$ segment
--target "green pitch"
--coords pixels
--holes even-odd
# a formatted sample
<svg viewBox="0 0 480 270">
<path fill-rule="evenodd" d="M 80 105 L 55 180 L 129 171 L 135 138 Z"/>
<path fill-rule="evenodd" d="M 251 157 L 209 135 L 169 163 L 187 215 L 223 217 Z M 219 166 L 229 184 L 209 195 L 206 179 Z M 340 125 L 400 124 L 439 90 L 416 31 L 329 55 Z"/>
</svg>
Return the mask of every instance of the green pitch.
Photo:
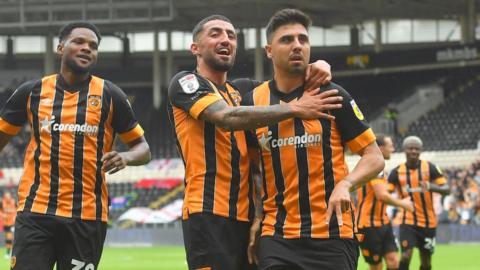
<svg viewBox="0 0 480 270">
<path fill-rule="evenodd" d="M 138 247 L 134 248 L 106 248 L 105 250 L 98 270 L 187 270 L 183 247 Z M 467 244 L 463 245 L 437 245 L 433 260 L 433 269 L 438 270 L 449 270 L 453 269 L 472 270 L 480 269 L 480 264 L 478 261 L 478 254 L 480 254 L 480 244 L 474 244 L 470 245 Z M 419 264 L 418 253 L 415 253 L 410 269 L 419 269 Z M 8 261 L 0 258 L 0 269 L 8 269 Z M 359 270 L 369 269 L 361 257 L 359 260 Z M 0 250 L 2 255 L 5 250 Z"/>
</svg>

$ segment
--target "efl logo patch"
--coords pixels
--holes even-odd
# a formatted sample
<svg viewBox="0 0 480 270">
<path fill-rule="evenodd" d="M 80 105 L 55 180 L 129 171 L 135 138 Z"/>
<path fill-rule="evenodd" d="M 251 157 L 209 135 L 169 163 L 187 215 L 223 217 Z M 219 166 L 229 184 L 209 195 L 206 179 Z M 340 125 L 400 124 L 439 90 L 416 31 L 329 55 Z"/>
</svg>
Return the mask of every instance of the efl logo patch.
<svg viewBox="0 0 480 270">
<path fill-rule="evenodd" d="M 195 92 L 199 89 L 199 84 L 198 80 L 194 74 L 188 74 L 179 79 L 178 81 L 182 88 L 185 93 L 190 94 L 194 93 Z"/>
<path fill-rule="evenodd" d="M 354 112 L 356 116 L 359 120 L 363 121 L 365 118 L 363 114 L 358 106 L 354 100 L 351 100 L 350 103 Z"/>
<path fill-rule="evenodd" d="M 100 109 L 101 105 L 101 96 L 97 95 L 91 95 L 89 96 L 88 97 L 88 102 L 87 102 L 89 110 L 90 109 L 96 110 Z"/>
</svg>

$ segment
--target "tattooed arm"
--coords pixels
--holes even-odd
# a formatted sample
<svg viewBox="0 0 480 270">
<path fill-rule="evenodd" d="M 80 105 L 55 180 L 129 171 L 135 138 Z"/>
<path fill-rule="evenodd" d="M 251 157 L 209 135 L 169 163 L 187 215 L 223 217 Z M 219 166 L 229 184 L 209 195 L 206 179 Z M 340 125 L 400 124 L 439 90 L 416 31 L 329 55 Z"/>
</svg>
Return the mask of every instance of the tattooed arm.
<svg viewBox="0 0 480 270">
<path fill-rule="evenodd" d="M 341 108 L 342 97 L 337 96 L 338 90 L 330 90 L 318 94 L 319 90 L 306 92 L 302 97 L 287 104 L 283 104 L 268 106 L 246 106 L 230 107 L 222 100 L 217 101 L 206 108 L 200 115 L 200 119 L 213 123 L 218 126 L 227 130 L 252 130 L 256 128 L 274 124 L 289 118 L 294 117 L 305 119 L 310 119 L 325 118 L 333 120 L 335 118 L 326 112 L 330 110 Z"/>
</svg>

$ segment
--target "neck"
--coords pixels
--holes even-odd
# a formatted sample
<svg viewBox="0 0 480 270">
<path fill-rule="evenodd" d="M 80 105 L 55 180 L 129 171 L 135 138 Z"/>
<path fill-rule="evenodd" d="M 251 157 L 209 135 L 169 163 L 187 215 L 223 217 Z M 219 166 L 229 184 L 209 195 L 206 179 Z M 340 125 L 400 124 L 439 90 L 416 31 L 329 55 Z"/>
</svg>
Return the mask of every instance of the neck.
<svg viewBox="0 0 480 270">
<path fill-rule="evenodd" d="M 226 83 L 227 77 L 227 72 L 214 70 L 208 66 L 204 63 L 199 61 L 197 67 L 196 67 L 198 74 L 214 83 L 214 84 L 219 85 L 223 85 Z"/>
<path fill-rule="evenodd" d="M 279 70 L 280 69 L 275 69 L 274 72 L 274 78 L 277 85 L 278 90 L 283 93 L 287 94 L 293 91 L 299 87 L 304 84 L 304 78 L 303 74 L 292 74 L 287 71 L 287 72 Z"/>
<path fill-rule="evenodd" d="M 415 167 L 417 164 L 419 160 L 407 160 L 406 165 L 409 167 Z"/>
<path fill-rule="evenodd" d="M 70 84 L 68 85 L 73 85 L 80 82 L 84 81 L 88 78 L 90 74 L 88 72 L 83 74 L 77 74 L 68 69 L 64 66 L 62 64 L 60 71 L 60 73 L 64 79 L 66 83 Z"/>
</svg>

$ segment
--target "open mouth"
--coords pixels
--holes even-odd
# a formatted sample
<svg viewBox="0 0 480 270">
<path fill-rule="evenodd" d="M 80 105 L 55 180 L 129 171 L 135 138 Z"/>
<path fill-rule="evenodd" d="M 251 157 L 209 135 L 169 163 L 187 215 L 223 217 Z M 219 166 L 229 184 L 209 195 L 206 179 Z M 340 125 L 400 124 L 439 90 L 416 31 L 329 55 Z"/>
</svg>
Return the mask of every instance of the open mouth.
<svg viewBox="0 0 480 270">
<path fill-rule="evenodd" d="M 230 50 L 227 48 L 221 48 L 217 50 L 217 54 L 223 55 L 225 56 L 229 56 L 230 54 Z"/>
</svg>

